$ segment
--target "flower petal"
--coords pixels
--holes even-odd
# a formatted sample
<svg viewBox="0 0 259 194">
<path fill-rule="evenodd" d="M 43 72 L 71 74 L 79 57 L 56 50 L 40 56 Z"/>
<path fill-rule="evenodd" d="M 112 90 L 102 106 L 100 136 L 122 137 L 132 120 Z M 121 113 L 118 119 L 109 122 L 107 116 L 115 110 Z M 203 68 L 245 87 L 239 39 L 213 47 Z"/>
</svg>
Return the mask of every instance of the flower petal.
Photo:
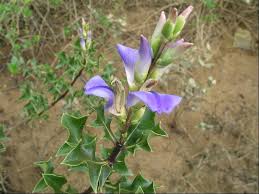
<svg viewBox="0 0 259 194">
<path fill-rule="evenodd" d="M 155 92 L 135 91 L 137 92 L 130 92 L 128 96 L 127 102 L 127 106 L 129 107 L 134 105 L 140 101 L 141 101 L 147 106 L 154 112 L 156 112 L 160 114 L 162 113 L 166 113 L 168 114 L 180 103 L 182 98 L 178 96 L 174 95 L 162 94 Z"/>
<path fill-rule="evenodd" d="M 107 104 L 105 105 L 105 109 L 108 109 L 112 107 L 114 102 L 114 95 L 113 91 L 105 82 L 100 76 L 95 76 L 89 80 L 86 84 L 84 88 L 85 90 L 85 94 L 90 95 L 92 95 L 104 98 L 107 100 Z"/>
<path fill-rule="evenodd" d="M 141 34 L 140 43 L 139 54 L 139 58 L 137 62 L 136 63 L 135 68 L 135 72 L 139 75 L 145 78 L 146 74 L 147 75 L 149 68 L 151 64 L 152 58 L 152 52 L 151 47 L 147 39 L 142 35 Z"/>
<path fill-rule="evenodd" d="M 158 22 L 153 33 L 152 38 L 153 39 L 154 39 L 161 34 L 161 32 L 166 21 L 166 18 L 165 13 L 166 12 L 162 11 Z"/>
<path fill-rule="evenodd" d="M 135 49 L 130 48 L 120 44 L 117 44 L 117 48 L 118 52 L 121 57 L 122 61 L 123 61 L 126 73 L 128 83 L 130 84 L 128 85 L 133 85 L 134 81 L 134 71 L 135 65 L 139 57 L 138 51 Z"/>
</svg>

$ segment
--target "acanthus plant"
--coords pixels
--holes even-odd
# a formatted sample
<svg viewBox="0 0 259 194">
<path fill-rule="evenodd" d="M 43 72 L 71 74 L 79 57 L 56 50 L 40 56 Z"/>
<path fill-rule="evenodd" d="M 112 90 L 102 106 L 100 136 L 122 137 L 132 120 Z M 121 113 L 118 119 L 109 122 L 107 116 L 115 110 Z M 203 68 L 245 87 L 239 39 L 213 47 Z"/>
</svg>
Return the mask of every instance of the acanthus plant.
<svg viewBox="0 0 259 194">
<path fill-rule="evenodd" d="M 140 37 L 140 44 L 139 49 L 133 49 L 120 44 L 116 46 L 125 68 L 128 85 L 126 88 L 118 78 L 114 78 L 109 85 L 98 75 L 93 77 L 85 83 L 84 91 L 86 95 L 91 95 L 103 98 L 107 102 L 95 110 L 96 114 L 95 122 L 91 122 L 92 127 L 102 127 L 104 131 L 104 140 L 111 141 L 114 147 L 106 147 L 102 144 L 100 145 L 100 154 L 96 150 L 97 136 L 92 135 L 85 128 L 85 124 L 88 116 L 83 116 L 77 117 L 64 113 L 61 120 L 62 126 L 68 130 L 68 137 L 64 144 L 58 150 L 56 156 L 61 156 L 65 159 L 60 163 L 66 165 L 71 170 L 81 171 L 89 175 L 90 186 L 85 188 L 81 193 L 151 193 L 155 193 L 156 186 L 153 182 L 146 179 L 140 174 L 136 175 L 133 179 L 129 178 L 132 174 L 125 162 L 125 158 L 130 154 L 134 154 L 138 148 L 147 151 L 152 151 L 148 141 L 153 136 L 167 136 L 167 133 L 161 128 L 161 124 L 155 121 L 155 114 L 169 113 L 173 111 L 175 107 L 179 105 L 182 99 L 180 96 L 169 94 L 162 94 L 152 90 L 159 80 L 164 71 L 172 62 L 176 58 L 192 45 L 192 43 L 186 42 L 182 39 L 176 40 L 183 28 L 187 18 L 194 7 L 190 6 L 178 15 L 177 9 L 173 8 L 167 20 L 163 11 L 153 33 L 150 43 L 142 34 Z M 33 192 L 42 192 L 48 187 L 52 188 L 55 193 L 80 193 L 72 187 L 68 185 L 65 177 L 54 173 L 54 167 L 50 160 L 35 163 L 43 170 L 42 177 L 35 187 Z M 90 49 L 91 34 L 83 22 L 83 27 L 80 31 L 80 42 L 83 50 Z M 109 178 L 114 173 L 118 174 L 120 178 L 115 182 Z M 116 123 L 117 128 L 113 129 L 111 126 L 112 119 Z M 62 188 L 67 184 L 67 189 Z"/>
</svg>

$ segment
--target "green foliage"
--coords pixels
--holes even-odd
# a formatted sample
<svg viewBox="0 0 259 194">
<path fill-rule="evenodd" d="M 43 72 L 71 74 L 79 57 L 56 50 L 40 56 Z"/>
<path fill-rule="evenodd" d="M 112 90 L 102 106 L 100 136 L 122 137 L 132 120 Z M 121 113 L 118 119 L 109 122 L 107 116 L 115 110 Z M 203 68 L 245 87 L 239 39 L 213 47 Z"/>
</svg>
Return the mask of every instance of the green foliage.
<svg viewBox="0 0 259 194">
<path fill-rule="evenodd" d="M 40 179 L 36 185 L 33 190 L 33 193 L 43 192 L 44 191 L 49 187 L 56 193 L 59 193 L 63 191 L 61 190 L 63 186 L 67 181 L 65 177 L 54 173 L 54 167 L 51 161 L 49 160 L 47 161 L 43 161 L 37 162 L 34 164 L 42 170 L 42 175 L 41 173 L 42 178 Z"/>
<path fill-rule="evenodd" d="M 204 0 L 202 1 L 205 6 L 210 9 L 216 8 L 217 6 L 217 2 L 214 0 Z"/>
<path fill-rule="evenodd" d="M 118 181 L 114 184 L 110 183 L 110 182 L 106 184 L 106 189 L 108 193 L 155 193 L 155 188 L 154 183 L 146 179 L 141 175 L 137 175 L 132 182 L 125 177 L 123 177 Z"/>
<path fill-rule="evenodd" d="M 96 109 L 97 117 L 96 119 L 92 124 L 93 127 L 103 127 L 105 135 L 104 134 L 104 139 L 110 140 L 114 141 L 114 138 L 111 132 L 110 126 L 112 119 L 111 117 L 105 117 L 104 113 L 104 109 L 103 105 L 102 105 L 97 108 Z"/>
<path fill-rule="evenodd" d="M 148 142 L 149 137 L 152 136 L 167 136 L 167 133 L 161 128 L 159 123 L 155 123 L 155 113 L 151 111 L 147 108 L 142 118 L 135 124 L 131 125 L 127 133 L 128 133 L 126 143 L 127 148 L 128 146 L 128 151 L 134 153 L 137 148 L 138 148 L 142 149 L 146 151 L 150 151 L 152 150 Z"/>
<path fill-rule="evenodd" d="M 7 138 L 4 131 L 4 126 L 2 125 L 0 125 L 0 153 L 5 151 L 6 149 L 5 145 L 2 143 L 7 140 Z"/>
</svg>

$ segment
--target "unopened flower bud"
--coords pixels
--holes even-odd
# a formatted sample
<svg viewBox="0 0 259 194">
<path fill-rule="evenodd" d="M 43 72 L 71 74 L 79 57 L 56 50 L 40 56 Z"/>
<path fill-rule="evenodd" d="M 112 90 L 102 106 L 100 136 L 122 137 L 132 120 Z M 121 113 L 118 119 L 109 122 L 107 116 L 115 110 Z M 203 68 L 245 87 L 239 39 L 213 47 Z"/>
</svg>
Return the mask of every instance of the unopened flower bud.
<svg viewBox="0 0 259 194">
<path fill-rule="evenodd" d="M 168 40 L 170 40 L 172 37 L 174 30 L 174 26 L 175 26 L 173 22 L 171 20 L 167 20 L 166 23 L 165 23 L 163 28 L 162 31 L 163 36 Z"/>
<path fill-rule="evenodd" d="M 113 86 L 113 88 L 115 96 L 114 108 L 116 112 L 115 115 L 121 116 L 125 116 L 125 90 L 120 80 L 116 78 L 114 78 L 112 82 L 111 81 L 111 85 Z"/>
</svg>

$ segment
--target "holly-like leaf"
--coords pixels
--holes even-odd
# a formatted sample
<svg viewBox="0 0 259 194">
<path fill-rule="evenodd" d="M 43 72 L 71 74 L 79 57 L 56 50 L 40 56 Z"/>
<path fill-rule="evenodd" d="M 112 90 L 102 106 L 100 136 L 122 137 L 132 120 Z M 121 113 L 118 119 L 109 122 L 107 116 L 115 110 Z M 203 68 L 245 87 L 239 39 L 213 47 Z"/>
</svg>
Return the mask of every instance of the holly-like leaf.
<svg viewBox="0 0 259 194">
<path fill-rule="evenodd" d="M 155 193 L 154 183 L 146 179 L 141 175 L 137 175 L 133 181 L 129 181 L 126 177 L 123 177 L 116 182 L 118 183 L 113 184 L 109 182 L 107 182 L 106 187 L 106 192 L 115 193 Z"/>
<path fill-rule="evenodd" d="M 141 187 L 140 185 L 135 193 L 138 194 L 144 194 L 144 192 L 142 188 Z"/>
<path fill-rule="evenodd" d="M 93 161 L 90 161 L 86 164 L 88 164 L 89 172 L 90 184 L 94 192 L 97 193 L 98 189 L 98 184 L 101 174 L 102 165 L 99 164 Z"/>
<path fill-rule="evenodd" d="M 56 156 L 63 156 L 68 154 L 74 147 L 70 145 L 66 142 L 58 149 L 58 150 L 56 154 Z"/>
<path fill-rule="evenodd" d="M 132 173 L 128 168 L 125 162 L 125 158 L 127 155 L 126 151 L 124 151 L 120 153 L 117 158 L 116 161 L 113 166 L 113 169 L 122 176 L 132 176 Z"/>
<path fill-rule="evenodd" d="M 68 114 L 63 114 L 61 120 L 62 125 L 68 130 L 69 136 L 67 142 L 73 144 L 77 144 L 79 142 L 82 137 L 82 131 L 84 127 L 87 118 L 86 116 L 80 117 L 75 117 Z"/>
<path fill-rule="evenodd" d="M 107 179 L 111 173 L 112 170 L 110 166 L 106 165 L 103 165 L 102 167 L 100 176 L 99 181 L 99 186 L 101 189 L 104 185 Z"/>
<path fill-rule="evenodd" d="M 48 174 L 53 173 L 54 167 L 53 162 L 52 164 L 51 159 L 47 160 L 49 161 L 43 161 L 35 162 L 34 165 L 35 165 L 41 169 L 43 173 L 47 173 Z"/>
<path fill-rule="evenodd" d="M 34 188 L 32 192 L 35 193 L 43 192 L 48 186 L 44 179 L 42 177 L 38 182 Z"/>
<path fill-rule="evenodd" d="M 127 150 L 132 153 L 135 153 L 136 149 L 140 148 L 146 151 L 152 151 L 152 150 L 148 142 L 149 137 L 156 135 L 157 136 L 167 136 L 167 134 L 160 126 L 160 124 L 156 124 L 155 119 L 155 113 L 150 110 L 146 108 L 144 115 L 142 117 L 137 123 L 130 126 L 127 132 L 127 141 L 126 139 Z"/>
<path fill-rule="evenodd" d="M 110 126 L 112 119 L 111 117 L 107 117 L 106 119 L 104 112 L 104 108 L 105 107 L 101 106 L 96 109 L 97 114 L 97 118 L 96 119 L 92 124 L 93 127 L 103 127 L 105 135 L 104 134 L 104 138 L 108 140 L 112 140 L 111 137 L 109 130 L 110 130 Z"/>
<path fill-rule="evenodd" d="M 143 137 L 142 141 L 138 144 L 137 145 L 142 149 L 146 151 L 151 152 L 152 150 L 150 146 L 148 141 L 149 137 L 150 136 L 143 136 Z"/>
<path fill-rule="evenodd" d="M 43 178 L 47 185 L 53 189 L 55 193 L 61 193 L 61 189 L 63 185 L 67 182 L 65 177 L 63 176 L 58 175 L 54 174 L 42 174 Z"/>
<path fill-rule="evenodd" d="M 81 172 L 88 173 L 88 167 L 86 163 L 82 163 L 84 164 L 81 164 L 77 166 L 69 166 L 69 170 L 72 171 Z"/>
<path fill-rule="evenodd" d="M 168 136 L 168 135 L 165 130 L 161 128 L 160 124 L 158 124 L 153 128 L 152 129 L 152 133 L 157 136 L 169 137 Z"/>
<path fill-rule="evenodd" d="M 112 168 L 106 164 L 94 161 L 90 161 L 86 164 L 88 164 L 90 183 L 92 188 L 95 193 L 99 191 L 103 192 L 102 191 L 102 189 L 106 182 L 109 176 L 112 171 Z"/>
<path fill-rule="evenodd" d="M 64 164 L 70 166 L 77 166 L 81 164 L 85 163 L 90 160 L 94 160 L 95 158 L 96 140 L 96 138 L 94 138 L 91 142 L 87 143 L 80 141 L 76 147 L 70 151 L 62 162 L 62 164 Z"/>
</svg>

